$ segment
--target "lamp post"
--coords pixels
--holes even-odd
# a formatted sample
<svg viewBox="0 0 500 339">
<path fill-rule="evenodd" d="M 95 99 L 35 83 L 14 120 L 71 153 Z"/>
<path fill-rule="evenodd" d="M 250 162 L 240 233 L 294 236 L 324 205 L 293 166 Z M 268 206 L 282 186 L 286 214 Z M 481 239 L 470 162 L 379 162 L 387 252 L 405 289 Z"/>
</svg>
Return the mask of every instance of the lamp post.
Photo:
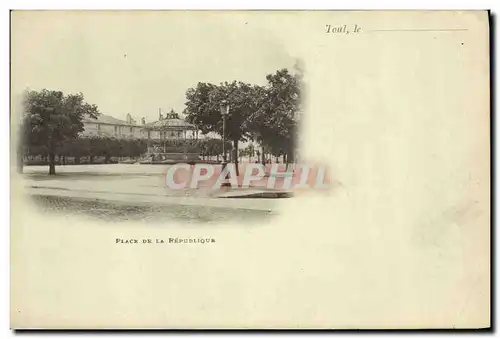
<svg viewBox="0 0 500 339">
<path fill-rule="evenodd" d="M 229 113 L 229 105 L 226 100 L 221 101 L 220 111 L 222 116 L 223 122 L 222 144 L 223 161 L 222 164 L 222 170 L 224 170 L 227 164 L 226 154 L 225 149 L 225 136 L 226 122 L 226 118 Z"/>
</svg>

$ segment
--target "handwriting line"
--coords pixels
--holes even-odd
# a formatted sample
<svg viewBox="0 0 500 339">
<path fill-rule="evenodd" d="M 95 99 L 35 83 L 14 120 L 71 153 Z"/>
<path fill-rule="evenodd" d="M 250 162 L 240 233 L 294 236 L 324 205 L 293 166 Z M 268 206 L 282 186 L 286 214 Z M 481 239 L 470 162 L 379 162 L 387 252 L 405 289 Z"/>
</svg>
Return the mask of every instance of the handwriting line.
<svg viewBox="0 0 500 339">
<path fill-rule="evenodd" d="M 456 31 L 468 31 L 468 29 L 376 29 L 374 30 L 368 30 L 368 32 L 437 32 Z"/>
</svg>

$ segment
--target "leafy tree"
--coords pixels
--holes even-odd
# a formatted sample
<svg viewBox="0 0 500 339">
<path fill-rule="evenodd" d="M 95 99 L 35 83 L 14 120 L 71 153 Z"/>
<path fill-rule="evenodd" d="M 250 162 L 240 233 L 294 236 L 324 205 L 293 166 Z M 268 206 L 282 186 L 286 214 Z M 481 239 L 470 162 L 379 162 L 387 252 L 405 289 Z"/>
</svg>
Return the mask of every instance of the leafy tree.
<svg viewBox="0 0 500 339">
<path fill-rule="evenodd" d="M 78 139 L 70 140 L 65 142 L 60 150 L 59 149 L 58 155 L 63 157 L 63 164 L 67 163 L 65 162 L 66 158 L 70 157 L 74 157 L 75 164 L 79 164 L 81 157 L 88 155 L 89 151 L 89 146 L 88 139 L 76 138 Z"/>
<path fill-rule="evenodd" d="M 100 156 L 104 153 L 103 151 L 103 147 L 102 142 L 100 137 L 91 137 L 88 139 L 89 143 L 89 160 L 90 164 L 94 164 L 94 158 Z"/>
<path fill-rule="evenodd" d="M 55 175 L 55 155 L 62 147 L 64 143 L 77 138 L 78 134 L 84 130 L 82 119 L 86 116 L 95 118 L 100 114 L 98 110 L 97 106 L 85 103 L 83 94 L 70 94 L 65 96 L 63 92 L 44 89 L 40 91 L 28 91 L 25 96 L 24 105 L 25 112 L 23 116 L 23 138 L 22 143 L 28 147 L 34 145 L 45 146 L 49 162 L 49 175 Z"/>
<path fill-rule="evenodd" d="M 137 158 L 146 153 L 147 149 L 147 144 L 145 140 L 131 140 L 130 143 L 130 154 L 129 156 L 133 158 Z"/>
<path fill-rule="evenodd" d="M 186 93 L 186 107 L 185 112 L 187 121 L 199 127 L 203 133 L 214 132 L 223 135 L 223 120 L 220 109 L 224 101 L 229 105 L 229 113 L 226 120 L 225 138 L 233 142 L 233 156 L 236 167 L 236 173 L 238 173 L 238 142 L 247 140 L 250 135 L 246 122 L 251 114 L 256 110 L 255 92 L 258 87 L 242 82 L 233 81 L 232 83 L 225 82 L 218 85 L 207 83 L 198 83 L 196 87 L 188 89 Z"/>
<path fill-rule="evenodd" d="M 249 144 L 251 145 L 248 145 L 246 149 L 247 149 L 247 156 L 249 157 L 249 161 L 251 162 L 253 157 L 255 154 L 255 148 L 253 144 Z"/>
<path fill-rule="evenodd" d="M 101 148 L 100 155 L 105 157 L 104 163 L 110 163 L 111 157 L 119 157 L 124 156 L 123 153 L 130 155 L 132 153 L 130 149 L 129 140 L 124 139 L 120 140 L 113 138 L 102 138 L 100 148 Z"/>
<path fill-rule="evenodd" d="M 240 149 L 239 152 L 239 159 L 240 163 L 242 162 L 242 158 L 246 156 L 247 156 L 247 148 L 242 148 L 244 149 Z"/>
<path fill-rule="evenodd" d="M 240 162 L 242 157 L 248 157 L 248 158 L 251 163 L 252 159 L 252 158 L 255 154 L 254 144 L 250 144 L 240 151 Z"/>
<path fill-rule="evenodd" d="M 248 128 L 256 140 L 260 142 L 263 148 L 262 153 L 264 163 L 264 148 L 274 155 L 287 154 L 287 161 L 294 162 L 295 142 L 297 133 L 298 115 L 301 109 L 301 99 L 302 75 L 299 69 L 296 74 L 292 74 L 286 69 L 280 69 L 276 73 L 267 75 L 268 86 L 258 88 L 258 94 L 255 99 L 259 101 L 257 110 L 252 114 L 248 120 Z"/>
<path fill-rule="evenodd" d="M 201 148 L 204 156 L 212 157 L 215 156 L 217 157 L 217 161 L 222 154 L 222 143 L 220 139 L 206 139 L 204 140 L 200 140 L 202 145 Z M 226 140 L 225 149 L 226 152 L 230 152 L 232 149 L 232 144 Z"/>
</svg>

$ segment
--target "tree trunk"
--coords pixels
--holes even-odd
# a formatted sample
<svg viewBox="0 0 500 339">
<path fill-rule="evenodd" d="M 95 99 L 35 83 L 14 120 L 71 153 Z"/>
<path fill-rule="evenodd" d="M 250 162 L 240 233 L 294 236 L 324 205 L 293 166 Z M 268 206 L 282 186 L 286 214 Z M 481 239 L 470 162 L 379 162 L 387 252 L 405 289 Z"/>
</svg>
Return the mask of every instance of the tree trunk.
<svg viewBox="0 0 500 339">
<path fill-rule="evenodd" d="M 92 164 L 93 164 L 94 158 L 94 156 L 90 156 L 89 163 Z"/>
<path fill-rule="evenodd" d="M 54 175 L 56 174 L 55 169 L 55 155 L 52 151 L 50 154 L 49 152 L 49 175 Z"/>
<path fill-rule="evenodd" d="M 75 156 L 75 161 L 74 159 L 75 164 L 80 164 L 80 157 L 79 156 Z"/>
<path fill-rule="evenodd" d="M 295 162 L 294 155 L 294 150 L 290 150 L 288 155 L 288 159 L 287 159 L 289 163 L 293 163 Z"/>
<path fill-rule="evenodd" d="M 295 161 L 294 156 L 294 150 L 290 148 L 289 153 L 285 154 L 287 155 L 286 163 L 287 163 L 286 169 L 288 170 L 289 164 L 293 166 L 293 165 Z"/>
<path fill-rule="evenodd" d="M 261 160 L 263 165 L 265 165 L 265 151 L 264 146 L 262 146 L 262 150 L 261 155 L 262 155 Z"/>
<path fill-rule="evenodd" d="M 238 157 L 238 140 L 233 140 L 233 148 L 234 160 L 235 164 L 236 176 L 239 176 L 239 172 Z"/>
</svg>

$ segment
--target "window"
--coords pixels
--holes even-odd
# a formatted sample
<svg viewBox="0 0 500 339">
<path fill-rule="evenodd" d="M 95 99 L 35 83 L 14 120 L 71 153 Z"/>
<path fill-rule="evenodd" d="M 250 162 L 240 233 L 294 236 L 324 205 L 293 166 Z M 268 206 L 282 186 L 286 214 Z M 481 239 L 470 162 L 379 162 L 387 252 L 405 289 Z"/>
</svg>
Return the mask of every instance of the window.
<svg viewBox="0 0 500 339">
<path fill-rule="evenodd" d="M 100 126 L 101 125 L 97 124 L 97 131 L 100 132 Z"/>
<path fill-rule="evenodd" d="M 114 129 L 115 135 L 118 131 L 118 126 L 114 126 Z"/>
<path fill-rule="evenodd" d="M 133 130 L 133 127 L 130 127 L 130 131 L 132 134 Z"/>
</svg>

